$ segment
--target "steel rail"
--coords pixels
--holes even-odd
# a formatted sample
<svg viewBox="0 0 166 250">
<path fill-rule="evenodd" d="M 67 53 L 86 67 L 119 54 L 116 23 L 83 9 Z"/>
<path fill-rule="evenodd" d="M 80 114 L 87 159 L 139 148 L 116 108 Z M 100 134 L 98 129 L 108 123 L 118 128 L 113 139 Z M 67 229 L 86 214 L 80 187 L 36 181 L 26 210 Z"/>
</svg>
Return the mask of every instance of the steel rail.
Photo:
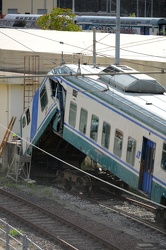
<svg viewBox="0 0 166 250">
<path fill-rule="evenodd" d="M 106 205 L 101 203 L 98 203 L 98 205 L 106 209 L 110 210 L 119 214 L 135 221 L 138 222 L 138 223 L 148 227 L 162 234 L 166 235 L 166 230 L 162 229 L 155 225 L 152 225 L 151 223 L 144 220 L 136 216 L 130 214 L 130 216 L 128 213 L 116 208 L 114 208 L 111 206 Z"/>
<path fill-rule="evenodd" d="M 28 206 L 37 209 L 40 211 L 53 219 L 60 221 L 62 223 L 75 229 L 79 232 L 83 233 L 85 235 L 90 236 L 90 238 L 94 238 L 93 239 L 106 247 L 111 250 L 122 250 L 108 241 L 96 235 L 92 232 L 83 228 L 79 225 L 64 218 L 56 214 L 29 201 L 14 194 L 0 188 L 0 193 L 12 199 L 22 202 Z M 0 205 L 0 209 L 16 218 L 20 221 L 41 233 L 45 235 L 56 242 L 58 242 L 66 247 L 70 250 L 78 250 L 78 249 L 60 237 L 50 232 L 39 225 L 37 225 L 31 221 L 23 217 L 19 214 L 10 210 L 10 209 Z"/>
</svg>

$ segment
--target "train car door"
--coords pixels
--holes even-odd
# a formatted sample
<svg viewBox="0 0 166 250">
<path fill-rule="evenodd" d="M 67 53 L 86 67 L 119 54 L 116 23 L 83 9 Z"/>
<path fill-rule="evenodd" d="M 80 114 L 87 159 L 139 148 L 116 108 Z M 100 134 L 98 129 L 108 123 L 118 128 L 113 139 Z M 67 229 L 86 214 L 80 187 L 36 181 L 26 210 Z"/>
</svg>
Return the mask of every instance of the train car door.
<svg viewBox="0 0 166 250">
<path fill-rule="evenodd" d="M 148 194 L 149 195 L 151 194 L 152 182 L 153 171 L 154 167 L 154 163 L 155 153 L 156 143 L 144 137 L 143 136 L 142 152 L 140 168 L 139 185 L 139 189 Z"/>
<path fill-rule="evenodd" d="M 140 33 L 142 35 L 149 35 L 150 33 L 150 27 L 146 26 L 141 26 Z"/>
</svg>

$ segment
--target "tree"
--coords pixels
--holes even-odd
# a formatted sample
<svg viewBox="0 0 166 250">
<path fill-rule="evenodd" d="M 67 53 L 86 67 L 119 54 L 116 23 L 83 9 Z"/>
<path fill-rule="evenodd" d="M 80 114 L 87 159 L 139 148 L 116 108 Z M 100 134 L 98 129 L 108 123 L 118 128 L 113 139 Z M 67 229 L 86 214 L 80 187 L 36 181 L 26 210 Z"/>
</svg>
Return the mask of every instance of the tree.
<svg viewBox="0 0 166 250">
<path fill-rule="evenodd" d="M 130 13 L 129 17 L 136 17 L 136 14 L 134 13 Z"/>
<path fill-rule="evenodd" d="M 70 31 L 81 31 L 81 28 L 77 25 L 75 24 L 74 20 L 75 14 L 72 14 L 72 10 L 71 9 L 55 8 L 54 8 L 50 14 L 45 14 L 38 18 L 37 23 L 38 27 L 45 30 L 51 30 Z"/>
</svg>

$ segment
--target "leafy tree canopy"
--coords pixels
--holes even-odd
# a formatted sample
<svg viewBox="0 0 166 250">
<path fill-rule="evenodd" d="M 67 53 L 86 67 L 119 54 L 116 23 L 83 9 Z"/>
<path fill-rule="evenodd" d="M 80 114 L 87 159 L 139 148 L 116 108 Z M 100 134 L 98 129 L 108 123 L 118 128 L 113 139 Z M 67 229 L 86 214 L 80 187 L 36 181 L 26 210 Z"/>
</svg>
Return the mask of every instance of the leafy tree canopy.
<svg viewBox="0 0 166 250">
<path fill-rule="evenodd" d="M 54 8 L 50 14 L 45 14 L 38 18 L 37 23 L 38 27 L 39 27 L 44 30 L 51 30 L 70 31 L 81 31 L 81 29 L 78 25 L 77 26 L 73 20 L 75 16 L 75 14 L 72 14 L 72 10 L 71 9 L 55 8 Z"/>
</svg>

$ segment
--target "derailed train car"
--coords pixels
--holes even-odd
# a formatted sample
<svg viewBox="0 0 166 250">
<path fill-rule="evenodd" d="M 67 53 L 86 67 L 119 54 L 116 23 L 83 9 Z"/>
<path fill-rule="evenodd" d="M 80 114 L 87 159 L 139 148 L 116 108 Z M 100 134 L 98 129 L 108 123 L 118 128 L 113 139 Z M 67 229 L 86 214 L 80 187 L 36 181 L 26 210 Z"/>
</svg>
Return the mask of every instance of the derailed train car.
<svg viewBox="0 0 166 250">
<path fill-rule="evenodd" d="M 107 67 L 97 67 L 86 65 L 79 66 L 70 64 L 60 66 L 52 70 L 44 80 L 35 95 L 30 105 L 23 113 L 21 119 L 21 124 L 22 150 L 23 154 L 30 154 L 33 148 L 29 149 L 32 145 L 36 145 L 44 132 L 49 125 L 53 131 L 79 151 L 97 162 L 105 170 L 111 173 L 127 184 L 147 195 L 147 197 L 155 202 L 166 205 L 166 102 L 166 97 L 165 88 L 161 85 L 153 78 L 139 72 L 125 65 L 111 65 Z"/>
</svg>

